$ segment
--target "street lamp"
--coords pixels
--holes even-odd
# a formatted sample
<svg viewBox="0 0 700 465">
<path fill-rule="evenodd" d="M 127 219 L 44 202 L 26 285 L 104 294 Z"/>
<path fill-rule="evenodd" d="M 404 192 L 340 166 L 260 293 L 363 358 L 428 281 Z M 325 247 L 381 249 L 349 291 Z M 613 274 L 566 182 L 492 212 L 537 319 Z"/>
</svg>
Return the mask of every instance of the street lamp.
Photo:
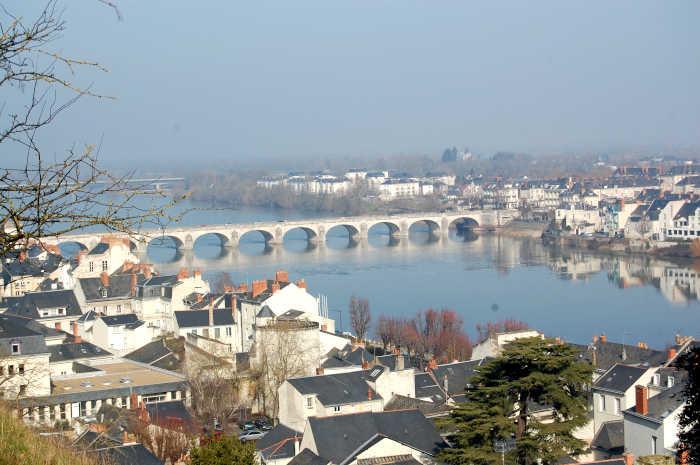
<svg viewBox="0 0 700 465">
<path fill-rule="evenodd" d="M 509 439 L 500 439 L 494 440 L 494 452 L 501 453 L 502 459 L 502 465 L 505 465 L 505 453 L 515 449 L 516 441 L 513 437 Z"/>
</svg>

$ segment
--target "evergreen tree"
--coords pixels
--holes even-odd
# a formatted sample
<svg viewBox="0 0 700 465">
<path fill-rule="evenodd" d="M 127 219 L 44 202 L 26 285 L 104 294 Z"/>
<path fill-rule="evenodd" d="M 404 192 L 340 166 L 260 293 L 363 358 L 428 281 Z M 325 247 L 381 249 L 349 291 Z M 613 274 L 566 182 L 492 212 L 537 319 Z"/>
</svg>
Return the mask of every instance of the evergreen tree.
<svg viewBox="0 0 700 465">
<path fill-rule="evenodd" d="M 688 375 L 687 383 L 684 390 L 684 395 L 686 403 L 680 415 L 679 421 L 680 431 L 679 438 L 680 448 L 683 453 L 687 454 L 689 463 L 693 465 L 700 465 L 700 347 L 696 347 L 685 354 L 680 358 L 679 365 L 687 371 Z"/>
<path fill-rule="evenodd" d="M 191 465 L 256 465 L 255 450 L 254 442 L 242 442 L 233 437 L 224 437 L 214 440 L 199 447 L 193 448 L 191 452 Z"/>
<path fill-rule="evenodd" d="M 444 451 L 442 457 L 446 463 L 457 465 L 469 464 L 482 465 L 501 463 L 501 456 L 494 451 L 494 440 L 515 438 L 517 447 L 509 454 L 509 460 L 525 465 L 534 463 L 539 459 L 546 465 L 554 462 L 563 455 L 580 453 L 585 444 L 573 436 L 572 432 L 587 423 L 587 398 L 585 388 L 591 381 L 591 366 L 578 360 L 574 348 L 551 339 L 527 338 L 515 341 L 507 345 L 502 355 L 480 367 L 480 371 L 473 380 L 473 387 L 467 390 L 467 402 L 459 406 L 453 413 L 450 420 L 456 432 L 449 437 L 455 447 Z M 540 422 L 528 413 L 543 405 L 553 409 L 553 422 Z"/>
</svg>

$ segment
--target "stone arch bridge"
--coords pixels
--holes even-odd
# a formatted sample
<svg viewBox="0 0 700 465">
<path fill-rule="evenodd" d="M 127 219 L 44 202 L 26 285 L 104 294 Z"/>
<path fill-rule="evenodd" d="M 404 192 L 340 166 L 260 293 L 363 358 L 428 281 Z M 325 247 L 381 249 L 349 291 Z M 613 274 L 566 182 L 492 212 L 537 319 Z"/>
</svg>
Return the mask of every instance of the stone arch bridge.
<svg viewBox="0 0 700 465">
<path fill-rule="evenodd" d="M 371 228 L 384 223 L 393 237 L 407 237 L 412 224 L 426 224 L 432 233 L 438 235 L 446 235 L 450 228 L 485 229 L 498 228 L 512 221 L 517 215 L 517 210 L 467 210 L 458 212 L 411 214 L 313 219 L 294 221 L 266 222 L 243 224 L 228 224 L 173 227 L 163 229 L 143 231 L 130 236 L 122 235 L 131 241 L 133 249 L 145 253 L 148 245 L 152 240 L 165 237 L 170 238 L 179 250 L 192 250 L 197 239 L 203 236 L 212 234 L 217 236 L 224 247 L 237 247 L 240 240 L 246 233 L 259 232 L 269 244 L 281 244 L 289 231 L 300 229 L 306 232 L 309 241 L 320 244 L 325 242 L 327 233 L 335 228 L 344 228 L 353 240 L 366 239 Z M 46 244 L 76 243 L 87 250 L 93 248 L 105 234 L 87 233 L 58 236 L 48 236 L 43 239 Z M 122 237 L 120 234 L 110 236 Z"/>
</svg>

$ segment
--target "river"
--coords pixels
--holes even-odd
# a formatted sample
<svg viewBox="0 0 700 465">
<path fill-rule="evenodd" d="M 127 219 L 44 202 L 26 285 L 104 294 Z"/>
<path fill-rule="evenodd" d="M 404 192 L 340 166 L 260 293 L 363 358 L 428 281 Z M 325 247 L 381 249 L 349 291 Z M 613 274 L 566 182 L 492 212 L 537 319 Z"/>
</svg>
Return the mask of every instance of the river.
<svg viewBox="0 0 700 465">
<path fill-rule="evenodd" d="M 181 267 L 200 268 L 212 284 L 226 271 L 236 283 L 271 277 L 276 269 L 287 269 L 292 279 L 306 278 L 310 292 L 327 296 L 331 315 L 342 329 L 348 330 L 347 304 L 352 294 L 369 299 L 375 321 L 380 314 L 410 316 L 425 308 L 452 308 L 462 316 L 466 329 L 474 336 L 476 323 L 511 318 L 521 320 L 549 335 L 580 343 L 588 342 L 594 334 L 606 334 L 610 340 L 630 343 L 645 342 L 653 347 L 662 348 L 671 343 L 676 333 L 700 337 L 700 307 L 696 290 L 700 284 L 700 269 L 648 258 L 598 256 L 582 251 L 553 251 L 534 239 L 513 238 L 492 234 L 457 236 L 435 240 L 426 229 L 415 228 L 408 239 L 393 241 L 384 229 L 370 230 L 369 240 L 355 244 L 350 242 L 346 232 L 340 228 L 329 231 L 326 245 L 310 245 L 302 231 L 292 231 L 281 246 L 266 247 L 262 237 L 252 233 L 243 237 L 237 250 L 222 248 L 216 235 L 204 236 L 195 243 L 194 250 L 181 255 L 169 242 L 149 245 L 148 257 L 162 273 L 176 272 Z M 300 219 L 320 216 L 265 209 L 217 210 L 200 208 L 183 216 L 182 224 L 241 223 Z"/>
</svg>

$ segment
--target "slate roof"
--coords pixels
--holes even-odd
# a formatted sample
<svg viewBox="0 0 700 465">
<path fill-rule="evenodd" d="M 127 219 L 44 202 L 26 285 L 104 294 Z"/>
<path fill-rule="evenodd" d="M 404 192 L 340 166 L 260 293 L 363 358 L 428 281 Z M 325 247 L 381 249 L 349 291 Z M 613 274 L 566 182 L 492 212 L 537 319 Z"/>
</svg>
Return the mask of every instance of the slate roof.
<svg viewBox="0 0 700 465">
<path fill-rule="evenodd" d="M 385 355 L 377 357 L 377 362 L 393 371 L 396 371 L 396 363 L 399 356 L 403 358 L 403 369 L 407 369 L 411 368 L 411 360 L 409 356 L 403 354 L 398 356 L 393 354 L 391 355 Z"/>
<path fill-rule="evenodd" d="M 104 242 L 100 242 L 92 249 L 88 252 L 88 255 L 95 255 L 102 254 L 109 250 L 110 246 L 108 243 Z"/>
<path fill-rule="evenodd" d="M 624 422 L 621 420 L 617 421 L 611 421 L 605 422 L 595 436 L 591 445 L 595 448 L 607 451 L 616 452 L 624 448 Z"/>
<path fill-rule="evenodd" d="M 351 362 L 344 360 L 336 356 L 331 356 L 322 363 L 321 366 L 323 368 L 338 368 L 354 366 Z"/>
<path fill-rule="evenodd" d="M 307 377 L 293 378 L 287 380 L 297 391 L 303 395 L 308 395 L 315 394 L 320 403 L 326 406 L 348 404 L 368 401 L 369 391 L 372 395 L 372 399 L 381 399 L 381 396 L 372 389 L 367 382 L 370 378 L 375 369 L 383 367 L 372 367 L 371 369 L 351 372 Z"/>
<path fill-rule="evenodd" d="M 56 270 L 64 261 L 62 256 L 49 253 L 46 259 L 28 259 L 21 262 L 17 260 L 2 263 L 2 273 L 5 278 L 10 277 L 11 280 L 14 277 L 28 276 L 39 277 L 43 276 Z"/>
<path fill-rule="evenodd" d="M 80 307 L 73 290 L 50 290 L 52 291 L 35 292 L 27 293 L 19 299 L 12 302 L 6 311 L 6 313 L 34 319 L 41 319 L 40 310 L 50 308 L 66 308 L 66 316 L 74 316 L 78 317 L 82 315 Z"/>
<path fill-rule="evenodd" d="M 163 358 L 172 353 L 170 349 L 165 344 L 164 339 L 153 341 L 125 355 L 123 357 L 140 363 L 151 364 Z"/>
<path fill-rule="evenodd" d="M 149 415 L 151 423 L 167 428 L 174 424 L 181 425 L 186 430 L 193 432 L 196 430 L 193 418 L 185 406 L 182 400 L 169 401 L 150 403 L 146 404 L 145 407 Z"/>
<path fill-rule="evenodd" d="M 447 397 L 443 389 L 437 383 L 431 373 L 427 372 L 420 372 L 415 374 L 415 390 L 417 398 L 429 398 L 433 400 L 433 402 L 445 402 Z"/>
<path fill-rule="evenodd" d="M 447 391 L 450 396 L 464 394 L 472 378 L 476 373 L 479 367 L 484 364 L 487 359 L 474 360 L 439 365 L 431 372 L 440 385 L 444 390 L 444 382 L 446 376 L 447 378 Z"/>
<path fill-rule="evenodd" d="M 435 402 L 427 401 L 416 398 L 408 397 L 395 394 L 383 409 L 386 411 L 416 409 L 428 418 L 438 416 L 442 416 L 448 414 L 451 410 L 450 406 L 443 402 Z"/>
<path fill-rule="evenodd" d="M 107 326 L 111 326 L 132 325 L 136 324 L 139 320 L 136 314 L 121 314 L 117 315 L 107 316 L 102 316 L 101 319 Z"/>
<path fill-rule="evenodd" d="M 256 316 L 259 317 L 273 318 L 276 315 L 272 311 L 268 305 L 264 305 L 261 309 Z"/>
<path fill-rule="evenodd" d="M 579 352 L 579 358 L 593 364 L 593 354 L 595 351 L 595 364 L 594 368 L 597 370 L 606 371 L 616 363 L 622 363 L 628 365 L 641 365 L 650 367 L 663 365 L 667 360 L 667 352 L 649 348 L 641 348 L 636 345 L 622 344 L 608 341 L 604 343 L 599 340 L 596 343 L 587 345 L 573 344 L 569 345 Z"/>
<path fill-rule="evenodd" d="M 290 461 L 287 465 L 326 465 L 329 463 L 328 460 L 323 459 L 311 451 L 309 449 L 305 448 Z"/>
<path fill-rule="evenodd" d="M 367 412 L 318 418 L 312 417 L 308 419 L 308 427 L 312 434 L 319 456 L 329 460 L 335 464 L 342 464 L 346 461 L 353 458 L 372 443 L 383 438 L 388 438 L 433 456 L 444 446 L 444 442 L 436 430 L 434 425 L 417 410 L 404 410 L 387 412 Z"/>
<path fill-rule="evenodd" d="M 104 434 L 98 433 L 87 428 L 83 433 L 78 436 L 73 442 L 73 446 L 83 450 L 87 449 L 102 448 L 121 445 L 120 442 Z"/>
<path fill-rule="evenodd" d="M 83 278 L 79 280 L 80 285 L 87 301 L 123 298 L 131 298 L 131 274 L 113 274 L 109 279 L 109 285 L 105 287 L 102 285 L 102 281 L 100 277 L 90 278 Z M 137 285 L 144 282 L 145 278 L 141 273 L 137 275 Z M 106 296 L 103 296 L 103 290 L 106 291 Z"/>
<path fill-rule="evenodd" d="M 72 342 L 67 342 L 62 344 L 47 346 L 50 353 L 50 362 L 55 362 L 85 358 L 108 356 L 112 355 L 111 353 L 91 343 L 87 342 L 76 343 Z"/>
<path fill-rule="evenodd" d="M 674 217 L 674 220 L 682 218 L 687 218 L 690 216 L 694 216 L 697 209 L 700 208 L 700 202 L 697 201 L 693 202 L 688 202 L 682 205 Z"/>
<path fill-rule="evenodd" d="M 282 424 L 278 424 L 263 437 L 257 440 L 255 444 L 256 448 L 266 460 L 273 460 L 294 457 L 294 438 L 298 437 L 300 441 L 302 437 L 302 432 L 296 431 Z"/>
<path fill-rule="evenodd" d="M 178 311 L 174 312 L 177 321 L 178 327 L 182 328 L 201 327 L 209 327 L 209 310 L 186 310 L 184 311 Z M 226 326 L 234 324 L 233 314 L 231 310 L 221 309 L 213 309 L 214 325 L 217 326 Z"/>
<path fill-rule="evenodd" d="M 99 465 L 164 465 L 164 462 L 159 459 L 145 447 L 141 444 L 127 444 L 89 451 L 89 455 L 95 455 Z"/>
<path fill-rule="evenodd" d="M 622 394 L 628 389 L 637 383 L 638 379 L 646 372 L 647 368 L 618 364 L 616 364 L 595 382 L 593 387 L 599 389 L 616 392 Z"/>
<path fill-rule="evenodd" d="M 20 354 L 23 355 L 48 353 L 48 351 L 43 334 L 37 331 L 31 329 L 20 319 L 8 315 L 0 314 L 0 352 L 6 356 L 12 356 L 12 344 L 16 342 L 20 342 Z"/>
<path fill-rule="evenodd" d="M 656 395 L 648 399 L 648 415 L 642 415 L 636 412 L 636 407 L 632 407 L 624 412 L 625 414 L 630 413 L 639 416 L 652 419 L 658 422 L 662 422 L 667 417 L 684 404 L 684 398 L 683 393 L 685 386 L 683 383 L 678 383 L 672 387 L 663 391 Z"/>
<path fill-rule="evenodd" d="M 278 317 L 278 319 L 283 320 L 291 320 L 296 319 L 303 315 L 304 313 L 303 311 L 292 309 L 290 309 L 285 312 Z"/>
<path fill-rule="evenodd" d="M 176 285 L 179 281 L 177 275 L 168 275 L 166 276 L 153 276 L 149 279 L 143 282 L 142 286 L 172 286 Z"/>
</svg>

